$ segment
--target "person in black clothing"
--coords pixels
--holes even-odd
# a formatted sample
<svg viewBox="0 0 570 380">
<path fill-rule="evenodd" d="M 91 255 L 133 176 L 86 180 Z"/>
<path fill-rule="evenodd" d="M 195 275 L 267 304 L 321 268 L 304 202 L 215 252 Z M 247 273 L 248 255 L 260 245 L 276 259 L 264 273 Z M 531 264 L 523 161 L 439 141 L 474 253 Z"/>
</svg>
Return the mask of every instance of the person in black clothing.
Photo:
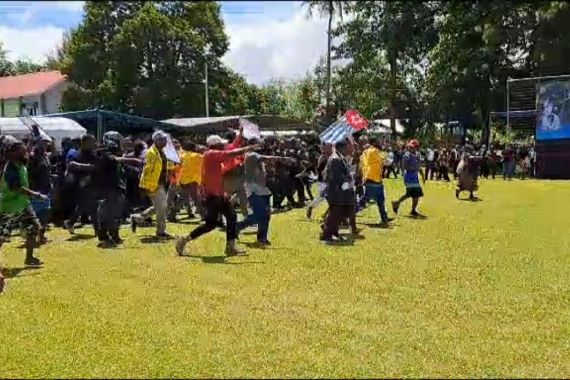
<svg viewBox="0 0 570 380">
<path fill-rule="evenodd" d="M 95 234 L 97 235 L 97 200 L 93 184 L 93 180 L 89 171 L 75 170 L 79 167 L 75 165 L 69 165 L 72 162 L 88 165 L 94 165 L 96 161 L 95 149 L 97 142 L 93 135 L 87 134 L 81 138 L 81 146 L 77 158 L 73 159 L 68 163 L 68 168 L 65 182 L 69 192 L 71 192 L 70 196 L 74 198 L 76 206 L 65 223 L 65 226 L 71 234 L 74 234 L 75 225 L 80 218 L 87 216 L 94 229 Z"/>
<path fill-rule="evenodd" d="M 328 244 L 334 243 L 333 237 L 337 238 L 339 242 L 344 242 L 346 239 L 339 235 L 339 228 L 342 222 L 347 219 L 352 220 L 355 214 L 356 206 L 356 198 L 354 180 L 351 171 L 351 166 L 349 158 L 353 152 L 354 148 L 352 143 L 345 141 L 336 144 L 334 153 L 329 157 L 324 176 L 327 184 L 327 194 L 326 198 L 329 205 L 329 212 L 325 221 L 320 239 L 323 243 Z M 353 235 L 359 235 L 355 225 L 351 226 Z"/>
<path fill-rule="evenodd" d="M 45 232 L 47 225 L 50 221 L 51 211 L 51 194 L 52 190 L 51 171 L 51 167 L 50 160 L 47 153 L 47 148 L 51 143 L 51 139 L 45 137 L 40 139 L 34 146 L 30 158 L 28 168 L 28 172 L 30 189 L 46 196 L 46 199 L 36 198 L 31 198 L 31 204 L 41 225 L 38 234 L 38 244 L 46 244 Z"/>
<path fill-rule="evenodd" d="M 103 148 L 96 151 L 96 161 L 92 164 L 85 164 L 74 162 L 69 164 L 77 170 L 91 173 L 95 195 L 98 201 L 97 214 L 98 225 L 96 229 L 99 242 L 98 248 L 112 248 L 123 242 L 119 235 L 120 222 L 123 214 L 125 185 L 124 178 L 124 174 L 121 164 L 141 165 L 142 161 L 136 158 L 121 157 L 121 147 L 122 137 L 118 132 L 110 131 L 103 136 Z"/>
</svg>

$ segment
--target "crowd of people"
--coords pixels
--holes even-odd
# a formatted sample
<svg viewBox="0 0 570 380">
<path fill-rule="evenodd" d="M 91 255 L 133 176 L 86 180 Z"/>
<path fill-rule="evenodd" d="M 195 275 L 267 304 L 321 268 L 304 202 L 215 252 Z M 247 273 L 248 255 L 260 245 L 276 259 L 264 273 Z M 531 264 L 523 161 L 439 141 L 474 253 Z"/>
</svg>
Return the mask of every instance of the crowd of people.
<svg viewBox="0 0 570 380">
<path fill-rule="evenodd" d="M 450 180 L 450 173 L 458 182 L 456 197 L 466 190 L 474 200 L 478 175 L 495 177 L 501 166 L 504 179 L 513 179 L 518 161 L 522 161 L 524 176 L 533 174 L 534 154 L 531 148 L 524 154 L 507 148 L 499 155 L 494 148 L 474 147 L 468 145 L 448 147 L 421 146 L 416 139 L 403 144 L 388 144 L 373 136 L 350 137 L 334 145 L 322 144 L 314 137 L 308 139 L 290 138 L 245 139 L 241 129 L 227 136 L 209 135 L 203 145 L 190 138 L 172 139 L 178 158 L 177 163 L 167 159 L 165 152 L 170 136 L 159 130 L 147 139 L 126 138 L 114 131 L 105 133 L 100 144 L 89 134 L 74 140 L 64 140 L 59 150 L 46 135 L 37 135 L 22 141 L 10 136 L 2 136 L 0 143 L 0 164 L 3 169 L 0 187 L 0 246 L 13 237 L 12 232 L 17 229 L 25 239 L 25 265 L 38 266 L 43 264 L 34 254 L 35 250 L 48 242 L 46 231 L 49 225 L 62 226 L 72 234 L 78 226 L 91 225 L 100 248 L 111 249 L 123 243 L 120 232 L 122 225 L 129 224 L 135 234 L 139 226 L 156 226 L 155 239 L 161 241 L 174 239 L 167 231 L 168 223 L 175 223 L 183 208 L 189 218 L 200 218 L 202 223 L 186 236 L 179 238 L 174 246 L 178 255 L 184 255 L 188 244 L 216 228 L 225 229 L 227 256 L 243 254 L 237 243 L 240 231 L 255 225 L 257 229 L 257 246 L 270 246 L 269 230 L 272 213 L 291 208 L 306 208 L 306 216 L 311 219 L 314 209 L 326 201 L 328 207 L 322 218 L 320 240 L 326 245 L 348 243 L 360 237 L 355 216 L 372 201 L 378 206 L 380 227 L 388 227 L 392 219 L 387 214 L 384 178 L 402 176 L 406 189 L 403 195 L 391 203 L 391 211 L 397 215 L 402 203 L 411 198 L 411 215 L 419 218 L 418 201 L 423 197 L 422 180 Z M 344 224 L 350 228 L 352 237 L 348 239 L 338 232 Z M 0 273 L 0 292 L 5 279 Z M 238 218 L 236 210 L 240 211 L 244 218 Z"/>
</svg>

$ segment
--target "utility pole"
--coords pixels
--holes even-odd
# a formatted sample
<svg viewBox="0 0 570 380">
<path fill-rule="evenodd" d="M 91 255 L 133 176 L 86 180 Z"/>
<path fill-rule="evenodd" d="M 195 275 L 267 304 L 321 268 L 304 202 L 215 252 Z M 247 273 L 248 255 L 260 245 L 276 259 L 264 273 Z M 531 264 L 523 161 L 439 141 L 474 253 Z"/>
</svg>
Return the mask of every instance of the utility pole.
<svg viewBox="0 0 570 380">
<path fill-rule="evenodd" d="M 209 117 L 209 103 L 208 84 L 208 64 L 206 59 L 205 63 L 204 68 L 205 66 L 205 82 L 204 80 L 205 88 L 205 109 L 206 117 Z"/>
</svg>

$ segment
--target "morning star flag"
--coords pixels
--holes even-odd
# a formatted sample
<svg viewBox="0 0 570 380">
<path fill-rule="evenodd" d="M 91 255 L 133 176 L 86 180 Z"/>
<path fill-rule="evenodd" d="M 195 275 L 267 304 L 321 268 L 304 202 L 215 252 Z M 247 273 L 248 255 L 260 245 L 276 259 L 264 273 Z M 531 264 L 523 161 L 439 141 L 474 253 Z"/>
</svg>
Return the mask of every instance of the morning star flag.
<svg viewBox="0 0 570 380">
<path fill-rule="evenodd" d="M 26 117 L 18 117 L 21 122 L 28 128 L 29 128 L 32 134 L 34 141 L 38 141 L 42 140 L 47 141 L 52 141 L 52 140 L 38 124 L 29 116 L 24 116 Z"/>
<path fill-rule="evenodd" d="M 320 136 L 320 140 L 324 143 L 335 144 L 347 138 L 352 136 L 352 134 L 368 127 L 369 122 L 355 110 L 348 110 L 341 118 L 327 128 Z"/>
</svg>

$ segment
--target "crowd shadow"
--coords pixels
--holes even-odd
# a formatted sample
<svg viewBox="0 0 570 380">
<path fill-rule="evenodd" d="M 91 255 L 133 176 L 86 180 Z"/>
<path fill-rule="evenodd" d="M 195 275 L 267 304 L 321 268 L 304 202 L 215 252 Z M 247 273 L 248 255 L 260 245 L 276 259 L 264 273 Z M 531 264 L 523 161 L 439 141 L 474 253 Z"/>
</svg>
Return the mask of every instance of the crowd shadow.
<svg viewBox="0 0 570 380">
<path fill-rule="evenodd" d="M 26 266 L 24 267 L 8 268 L 4 268 L 2 271 L 3 276 L 8 279 L 19 277 L 35 275 L 38 275 L 42 273 L 40 272 L 34 272 L 42 268 L 41 266 Z M 24 272 L 31 272 L 29 273 L 21 274 Z"/>
<path fill-rule="evenodd" d="M 202 222 L 200 220 L 190 219 L 183 219 L 179 220 L 176 221 L 175 224 L 192 225 L 200 225 Z"/>
<path fill-rule="evenodd" d="M 429 219 L 428 216 L 421 214 L 417 215 L 409 215 L 403 216 L 406 218 L 416 220 L 425 220 Z"/>
<path fill-rule="evenodd" d="M 266 262 L 258 261 L 251 261 L 231 262 L 227 260 L 231 257 L 229 256 L 209 256 L 187 255 L 183 255 L 179 257 L 190 259 L 200 259 L 202 263 L 209 264 L 216 264 L 233 265 L 256 264 L 263 264 Z M 248 255 L 241 255 L 238 257 L 245 257 Z"/>
<path fill-rule="evenodd" d="M 94 235 L 77 233 L 73 235 L 66 239 L 66 241 L 71 242 L 89 240 L 93 239 L 96 237 Z"/>
<path fill-rule="evenodd" d="M 170 242 L 174 240 L 174 238 L 169 239 L 167 238 L 162 238 L 152 235 L 148 235 L 140 238 L 140 242 L 143 244 L 149 244 L 166 243 Z"/>
<path fill-rule="evenodd" d="M 384 225 L 380 223 L 359 223 L 359 224 L 367 227 L 373 229 L 389 230 L 393 230 L 397 225 L 398 224 L 394 224 Z"/>
<path fill-rule="evenodd" d="M 482 199 L 477 197 L 477 198 L 472 199 L 468 198 L 459 198 L 459 201 L 466 202 L 477 203 L 483 201 Z"/>
</svg>

